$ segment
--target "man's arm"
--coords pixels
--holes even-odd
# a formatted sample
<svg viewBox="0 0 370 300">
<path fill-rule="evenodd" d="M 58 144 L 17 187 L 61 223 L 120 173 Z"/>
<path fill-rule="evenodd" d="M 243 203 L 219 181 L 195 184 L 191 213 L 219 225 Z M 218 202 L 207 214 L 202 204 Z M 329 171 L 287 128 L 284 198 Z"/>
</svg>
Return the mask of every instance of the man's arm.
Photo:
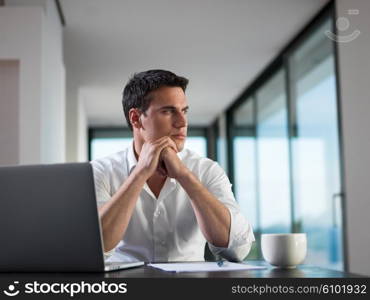
<svg viewBox="0 0 370 300">
<path fill-rule="evenodd" d="M 215 198 L 199 180 L 181 161 L 173 150 L 167 147 L 163 152 L 162 156 L 165 163 L 168 176 L 177 179 L 177 180 L 188 194 L 191 200 L 191 204 L 194 210 L 200 228 L 207 241 L 217 247 L 227 247 L 229 242 L 229 237 L 231 222 L 231 217 L 229 212 L 225 205 Z"/>
<path fill-rule="evenodd" d="M 231 190 L 231 184 L 222 170 L 217 164 L 213 164 L 212 171 L 209 171 L 214 175 L 208 174 L 204 184 L 193 174 L 189 171 L 174 152 L 170 149 L 166 149 L 161 153 L 166 166 L 166 170 L 169 176 L 178 180 L 188 194 L 199 225 L 203 234 L 209 243 L 210 249 L 215 255 L 219 255 L 231 261 L 241 261 L 246 257 L 250 250 L 254 239 L 252 228 L 241 212 L 235 200 Z"/>
<path fill-rule="evenodd" d="M 227 247 L 229 242 L 229 237 L 231 221 L 230 213 L 224 204 L 217 200 L 203 185 L 199 180 L 191 171 L 187 170 L 182 176 L 178 177 L 178 181 L 188 194 L 191 200 L 191 204 L 194 210 L 200 228 L 207 241 L 217 247 Z"/>
<path fill-rule="evenodd" d="M 101 223 L 104 246 L 104 251 L 107 252 L 114 248 L 122 238 L 127 228 L 138 198 L 143 187 L 146 181 L 145 175 L 141 172 L 134 170 L 120 188 L 113 196 L 110 201 L 109 201 L 99 208 L 99 214 Z"/>
<path fill-rule="evenodd" d="M 136 167 L 119 189 L 108 202 L 99 208 L 99 214 L 102 227 L 102 231 L 104 244 L 104 250 L 105 252 L 109 251 L 115 247 L 125 234 L 127 228 L 141 191 L 145 183 L 154 173 L 157 169 L 160 155 L 163 149 L 167 147 L 173 147 L 173 143 L 168 137 L 164 137 L 152 142 L 148 142 L 144 144 L 141 150 L 138 163 Z"/>
</svg>

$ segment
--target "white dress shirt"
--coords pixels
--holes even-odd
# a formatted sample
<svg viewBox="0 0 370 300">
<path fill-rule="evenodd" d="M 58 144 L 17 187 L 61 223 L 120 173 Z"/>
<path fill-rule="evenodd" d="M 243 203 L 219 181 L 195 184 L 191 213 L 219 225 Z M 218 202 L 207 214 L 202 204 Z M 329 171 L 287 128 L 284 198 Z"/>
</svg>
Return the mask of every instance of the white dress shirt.
<svg viewBox="0 0 370 300">
<path fill-rule="evenodd" d="M 206 241 L 197 222 L 190 198 L 182 187 L 175 179 L 167 178 L 157 199 L 146 183 L 143 188 L 138 199 L 127 229 L 122 239 L 111 252 L 107 261 L 129 262 L 134 261 L 159 262 L 176 261 L 204 261 L 204 249 Z M 240 261 L 246 257 L 250 250 L 254 237 L 251 225 L 247 222 L 234 198 L 229 180 L 222 168 L 215 162 L 207 158 L 202 158 L 192 151 L 185 149 L 177 154 L 187 168 L 192 171 L 207 189 L 228 208 L 231 216 L 231 224 L 228 247 L 217 247 L 208 242 L 209 248 L 215 255 L 219 255 L 229 260 Z M 99 206 L 110 200 L 138 163 L 133 150 L 133 144 L 125 150 L 91 162 L 93 167 L 97 201 Z"/>
</svg>

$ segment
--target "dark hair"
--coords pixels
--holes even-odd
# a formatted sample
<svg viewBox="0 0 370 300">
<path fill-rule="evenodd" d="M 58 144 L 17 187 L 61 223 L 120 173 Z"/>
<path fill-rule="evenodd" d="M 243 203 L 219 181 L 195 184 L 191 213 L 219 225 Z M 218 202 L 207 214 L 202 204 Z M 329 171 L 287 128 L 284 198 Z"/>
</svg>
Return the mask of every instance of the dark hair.
<svg viewBox="0 0 370 300">
<path fill-rule="evenodd" d="M 123 91 L 122 103 L 124 112 L 129 127 L 132 131 L 132 126 L 129 119 L 129 112 L 131 108 L 138 108 L 144 113 L 148 108 L 152 99 L 149 97 L 147 97 L 150 92 L 159 88 L 163 86 L 176 87 L 180 87 L 185 92 L 189 80 L 184 77 L 178 76 L 170 71 L 162 70 L 156 69 L 158 70 L 149 70 L 144 72 L 136 73 L 131 77 L 129 81 L 126 85 Z"/>
</svg>

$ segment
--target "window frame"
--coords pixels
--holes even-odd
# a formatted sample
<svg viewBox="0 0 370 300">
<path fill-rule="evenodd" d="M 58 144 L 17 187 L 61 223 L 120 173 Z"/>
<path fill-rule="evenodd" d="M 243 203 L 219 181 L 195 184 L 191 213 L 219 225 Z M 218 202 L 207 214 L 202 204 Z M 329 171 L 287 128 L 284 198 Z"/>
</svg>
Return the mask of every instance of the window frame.
<svg viewBox="0 0 370 300">
<path fill-rule="evenodd" d="M 236 110 L 248 100 L 253 101 L 254 113 L 254 131 L 254 135 L 256 138 L 256 125 L 257 107 L 255 94 L 266 82 L 282 68 L 285 70 L 285 84 L 287 107 L 288 129 L 289 165 L 289 171 L 291 207 L 291 219 L 294 220 L 294 213 L 295 209 L 294 204 L 293 177 L 292 137 L 296 135 L 297 127 L 291 124 L 296 124 L 294 119 L 292 101 L 291 96 L 292 89 L 290 79 L 289 58 L 300 45 L 318 28 L 328 19 L 332 18 L 332 32 L 337 34 L 337 29 L 335 25 L 335 20 L 337 19 L 335 1 L 330 1 L 281 51 L 273 60 L 269 65 L 265 67 L 257 78 L 243 90 L 233 103 L 226 109 L 226 129 L 228 144 L 227 142 L 228 164 L 228 176 L 234 187 L 235 180 L 234 159 L 233 154 L 234 152 L 232 139 L 236 136 L 233 124 L 233 115 Z M 344 162 L 343 143 L 342 112 L 340 100 L 341 98 L 338 65 L 338 48 L 336 43 L 333 43 L 334 64 L 336 81 L 336 91 L 337 121 L 339 150 L 339 167 L 342 199 L 341 203 L 342 215 L 342 234 L 343 270 L 348 273 L 348 259 L 347 236 L 346 232 L 347 224 L 345 212 L 346 195 Z M 291 223 L 292 231 L 295 233 L 294 222 Z M 256 235 L 260 234 L 257 230 Z"/>
</svg>

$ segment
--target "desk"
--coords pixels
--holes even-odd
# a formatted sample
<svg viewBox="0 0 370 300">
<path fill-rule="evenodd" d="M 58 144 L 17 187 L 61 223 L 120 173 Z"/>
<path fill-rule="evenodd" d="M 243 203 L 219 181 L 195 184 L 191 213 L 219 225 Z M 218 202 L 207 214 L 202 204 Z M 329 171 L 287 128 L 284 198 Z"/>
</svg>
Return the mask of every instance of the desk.
<svg viewBox="0 0 370 300">
<path fill-rule="evenodd" d="M 247 263 L 267 267 L 266 269 L 234 271 L 201 272 L 184 272 L 182 273 L 166 272 L 146 265 L 142 267 L 108 273 L 104 274 L 104 278 L 356 278 L 364 276 L 344 272 L 336 271 L 318 267 L 307 265 L 301 265 L 294 269 L 283 269 L 275 268 L 263 261 L 247 261 Z"/>
<path fill-rule="evenodd" d="M 145 266 L 129 269 L 103 273 L 0 273 L 0 278 L 44 278 L 46 277 L 50 279 L 55 278 L 68 278 L 72 279 L 77 278 L 95 279 L 110 278 L 354 278 L 365 277 L 360 275 L 337 271 L 327 269 L 309 265 L 300 265 L 295 269 L 281 269 L 273 267 L 263 261 L 254 260 L 250 260 L 246 263 L 267 267 L 266 269 L 234 271 L 201 272 L 177 273 L 164 271 L 145 265 Z"/>
</svg>

